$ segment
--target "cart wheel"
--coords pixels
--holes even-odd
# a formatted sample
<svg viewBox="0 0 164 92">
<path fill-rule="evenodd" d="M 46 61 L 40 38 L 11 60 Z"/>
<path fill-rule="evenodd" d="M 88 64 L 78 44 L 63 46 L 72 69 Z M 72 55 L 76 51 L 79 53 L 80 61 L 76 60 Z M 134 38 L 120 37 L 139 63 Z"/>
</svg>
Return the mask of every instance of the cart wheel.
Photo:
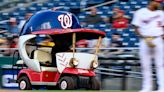
<svg viewBox="0 0 164 92">
<path fill-rule="evenodd" d="M 95 77 L 91 77 L 90 80 L 90 84 L 91 84 L 89 89 L 92 90 L 100 90 L 100 81 L 98 81 Z"/>
<path fill-rule="evenodd" d="M 18 79 L 19 89 L 22 90 L 32 90 L 32 87 L 30 82 L 27 76 L 23 76 Z"/>
<path fill-rule="evenodd" d="M 65 76 L 61 78 L 59 82 L 59 88 L 62 90 L 68 90 L 75 89 L 76 85 L 76 81 L 72 78 L 74 77 Z"/>
</svg>

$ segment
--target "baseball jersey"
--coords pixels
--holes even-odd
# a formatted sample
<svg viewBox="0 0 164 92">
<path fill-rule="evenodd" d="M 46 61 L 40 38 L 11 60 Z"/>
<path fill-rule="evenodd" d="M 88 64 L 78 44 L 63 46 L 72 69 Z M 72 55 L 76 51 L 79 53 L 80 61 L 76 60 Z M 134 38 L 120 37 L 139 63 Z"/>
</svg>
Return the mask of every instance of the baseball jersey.
<svg viewBox="0 0 164 92">
<path fill-rule="evenodd" d="M 141 35 L 146 36 L 160 36 L 164 34 L 164 31 L 162 26 L 164 26 L 164 12 L 161 10 L 152 11 L 147 8 L 140 8 L 142 9 L 137 10 L 134 15 L 132 22 L 132 24 L 139 27 L 139 33 L 140 31 Z"/>
</svg>

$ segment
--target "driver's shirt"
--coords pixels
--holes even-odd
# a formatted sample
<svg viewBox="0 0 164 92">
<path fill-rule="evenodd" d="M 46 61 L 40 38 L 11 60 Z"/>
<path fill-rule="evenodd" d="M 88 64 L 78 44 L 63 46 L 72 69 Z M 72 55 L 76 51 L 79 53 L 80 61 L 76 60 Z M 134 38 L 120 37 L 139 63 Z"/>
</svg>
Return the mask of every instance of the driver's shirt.
<svg viewBox="0 0 164 92">
<path fill-rule="evenodd" d="M 132 22 L 132 24 L 139 27 L 139 32 L 144 36 L 160 36 L 164 34 L 164 30 L 163 30 L 162 26 L 164 26 L 164 12 L 161 10 L 152 11 L 147 8 L 142 8 L 138 10 L 137 10 L 134 15 Z"/>
</svg>

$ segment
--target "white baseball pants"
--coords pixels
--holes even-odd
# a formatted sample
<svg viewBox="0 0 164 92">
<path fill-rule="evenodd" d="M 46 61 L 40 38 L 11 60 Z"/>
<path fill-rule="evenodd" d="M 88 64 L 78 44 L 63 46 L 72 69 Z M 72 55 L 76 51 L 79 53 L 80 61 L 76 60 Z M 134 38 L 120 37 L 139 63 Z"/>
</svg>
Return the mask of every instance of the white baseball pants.
<svg viewBox="0 0 164 92">
<path fill-rule="evenodd" d="M 158 89 L 164 89 L 164 46 L 163 39 L 159 37 L 157 38 L 155 38 L 152 42 L 157 46 L 153 48 L 148 47 L 145 41 L 145 40 L 142 39 L 140 42 L 140 49 L 139 47 L 140 51 L 139 53 L 140 57 L 140 61 L 142 70 L 141 69 L 143 76 L 142 90 L 143 89 L 148 89 L 152 90 L 153 86 L 152 81 L 152 58 L 154 58 L 154 62 L 156 67 L 157 79 L 158 80 L 157 83 L 159 85 Z"/>
</svg>

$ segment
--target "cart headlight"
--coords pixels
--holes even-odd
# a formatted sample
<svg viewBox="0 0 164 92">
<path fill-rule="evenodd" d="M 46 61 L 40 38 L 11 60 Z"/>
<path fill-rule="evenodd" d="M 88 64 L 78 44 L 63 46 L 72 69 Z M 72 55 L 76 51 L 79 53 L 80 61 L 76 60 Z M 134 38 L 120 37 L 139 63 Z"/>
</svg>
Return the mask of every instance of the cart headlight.
<svg viewBox="0 0 164 92">
<path fill-rule="evenodd" d="M 77 59 L 75 58 L 71 58 L 70 63 L 69 63 L 71 67 L 76 67 L 79 63 Z"/>
<path fill-rule="evenodd" d="M 98 67 L 98 61 L 94 61 L 96 60 L 92 61 L 91 66 L 92 69 L 94 69 Z"/>
</svg>

